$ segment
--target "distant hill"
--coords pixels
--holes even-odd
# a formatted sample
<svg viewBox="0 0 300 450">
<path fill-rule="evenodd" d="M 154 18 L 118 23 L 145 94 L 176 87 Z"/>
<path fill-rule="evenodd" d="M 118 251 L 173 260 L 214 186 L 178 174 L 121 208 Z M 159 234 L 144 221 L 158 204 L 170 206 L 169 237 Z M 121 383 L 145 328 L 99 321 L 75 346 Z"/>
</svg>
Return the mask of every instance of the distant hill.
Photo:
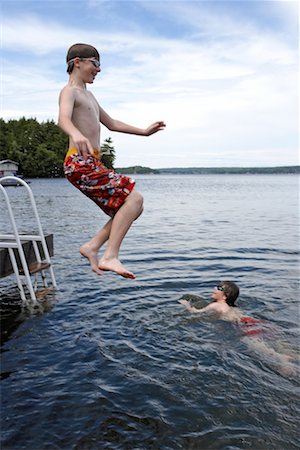
<svg viewBox="0 0 300 450">
<path fill-rule="evenodd" d="M 138 166 L 131 166 L 133 167 L 121 168 L 116 168 L 117 172 L 129 174 L 300 174 L 300 166 L 290 166 L 268 167 L 252 167 L 248 168 L 238 167 L 224 167 L 216 168 L 218 167 L 205 168 L 197 167 L 175 168 L 170 168 L 152 169 L 148 167 Z"/>
<path fill-rule="evenodd" d="M 160 171 L 156 169 L 152 169 L 148 167 L 138 166 L 129 166 L 131 167 L 121 168 L 116 168 L 115 171 L 119 173 L 132 174 L 156 174 L 160 173 Z"/>
</svg>

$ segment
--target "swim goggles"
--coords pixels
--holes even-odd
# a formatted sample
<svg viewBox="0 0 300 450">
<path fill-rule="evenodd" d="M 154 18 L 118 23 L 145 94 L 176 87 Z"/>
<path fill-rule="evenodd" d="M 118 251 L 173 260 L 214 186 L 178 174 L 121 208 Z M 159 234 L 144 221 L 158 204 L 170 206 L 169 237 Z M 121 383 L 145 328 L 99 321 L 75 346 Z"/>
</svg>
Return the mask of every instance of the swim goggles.
<svg viewBox="0 0 300 450">
<path fill-rule="evenodd" d="M 80 60 L 87 60 L 91 62 L 94 66 L 95 68 L 99 68 L 100 66 L 100 61 L 96 59 L 85 58 L 81 58 L 79 57 Z M 72 64 L 77 57 L 73 58 L 67 62 L 68 65 Z"/>
</svg>

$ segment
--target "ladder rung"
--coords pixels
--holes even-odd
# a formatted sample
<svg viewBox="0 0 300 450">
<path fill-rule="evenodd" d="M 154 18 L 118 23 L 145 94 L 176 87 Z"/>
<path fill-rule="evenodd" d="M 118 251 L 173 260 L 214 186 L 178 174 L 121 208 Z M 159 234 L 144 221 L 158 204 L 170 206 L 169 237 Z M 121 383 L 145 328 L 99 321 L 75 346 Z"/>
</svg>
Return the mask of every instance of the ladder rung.
<svg viewBox="0 0 300 450">
<path fill-rule="evenodd" d="M 0 241 L 0 248 L 18 248 L 18 244 L 14 242 L 10 241 L 4 242 L 5 241 Z"/>
<path fill-rule="evenodd" d="M 37 234 L 30 234 L 32 235 L 26 234 L 18 234 L 18 236 L 21 242 L 24 241 L 28 240 L 35 241 L 41 241 L 43 237 Z M 6 235 L 0 235 L 0 240 L 4 239 L 16 241 L 16 236 L 13 234 L 8 234 Z"/>
<path fill-rule="evenodd" d="M 51 264 L 48 263 L 44 261 L 40 263 L 34 263 L 30 265 L 28 269 L 29 269 L 30 274 L 33 274 L 49 268 Z M 22 274 L 24 273 L 23 270 L 20 270 L 20 274 Z"/>
</svg>

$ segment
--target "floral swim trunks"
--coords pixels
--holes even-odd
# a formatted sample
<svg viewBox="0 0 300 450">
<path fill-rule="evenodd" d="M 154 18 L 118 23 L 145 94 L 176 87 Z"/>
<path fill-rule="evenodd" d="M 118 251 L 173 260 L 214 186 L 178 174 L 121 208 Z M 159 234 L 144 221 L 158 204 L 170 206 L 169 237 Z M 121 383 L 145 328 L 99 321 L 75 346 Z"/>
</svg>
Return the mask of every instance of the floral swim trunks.
<svg viewBox="0 0 300 450">
<path fill-rule="evenodd" d="M 76 149 L 70 149 L 67 154 L 64 161 L 64 173 L 69 181 L 84 194 L 96 203 L 105 213 L 111 217 L 115 215 L 135 186 L 135 181 L 129 177 L 118 174 L 104 166 L 96 157 L 91 156 L 86 160 L 81 156 L 76 153 Z"/>
<path fill-rule="evenodd" d="M 263 320 L 255 319 L 251 317 L 245 316 L 244 316 L 240 318 L 240 323 L 243 324 L 242 330 L 244 334 L 248 336 L 253 335 L 262 335 L 264 331 L 263 323 L 264 324 L 265 323 Z"/>
</svg>

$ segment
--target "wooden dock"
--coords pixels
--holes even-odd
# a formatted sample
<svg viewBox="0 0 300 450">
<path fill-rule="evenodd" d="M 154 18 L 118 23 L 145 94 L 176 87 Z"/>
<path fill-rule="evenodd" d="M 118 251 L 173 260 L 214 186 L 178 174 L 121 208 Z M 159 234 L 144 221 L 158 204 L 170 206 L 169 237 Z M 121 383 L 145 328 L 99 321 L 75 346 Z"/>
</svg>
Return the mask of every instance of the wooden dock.
<svg viewBox="0 0 300 450">
<path fill-rule="evenodd" d="M 42 265 L 37 263 L 32 241 L 23 241 L 22 245 L 30 273 L 35 273 L 48 267 L 42 267 Z M 9 253 L 7 248 L 0 248 L 0 278 L 8 276 L 14 273 L 10 258 Z M 50 256 L 54 256 L 53 234 L 45 235 L 46 242 Z M 20 260 L 19 253 L 17 249 L 13 249 L 15 255 L 18 268 L 21 275 L 23 267 Z M 37 242 L 37 243 L 42 260 L 43 260 L 45 256 L 43 250 L 41 242 Z M 4 240 L 7 241 L 7 239 Z"/>
</svg>

